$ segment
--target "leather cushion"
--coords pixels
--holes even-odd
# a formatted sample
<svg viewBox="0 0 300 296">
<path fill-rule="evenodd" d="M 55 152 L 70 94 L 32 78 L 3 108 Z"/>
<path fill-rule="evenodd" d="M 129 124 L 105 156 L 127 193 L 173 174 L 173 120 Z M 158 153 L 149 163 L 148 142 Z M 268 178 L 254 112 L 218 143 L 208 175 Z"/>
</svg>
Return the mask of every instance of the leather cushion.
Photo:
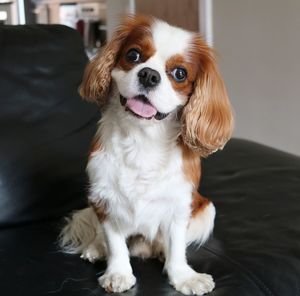
<svg viewBox="0 0 300 296">
<path fill-rule="evenodd" d="M 80 36 L 76 31 L 64 26 L 56 25 L 36 25 L 34 26 L 4 26 L 0 27 L 0 127 L 0 209 L 0 225 L 11 225 L 59 216 L 84 203 L 87 185 L 85 173 L 85 168 L 89 144 L 95 131 L 96 122 L 99 118 L 98 110 L 92 105 L 82 102 L 77 92 L 87 60 Z"/>
</svg>

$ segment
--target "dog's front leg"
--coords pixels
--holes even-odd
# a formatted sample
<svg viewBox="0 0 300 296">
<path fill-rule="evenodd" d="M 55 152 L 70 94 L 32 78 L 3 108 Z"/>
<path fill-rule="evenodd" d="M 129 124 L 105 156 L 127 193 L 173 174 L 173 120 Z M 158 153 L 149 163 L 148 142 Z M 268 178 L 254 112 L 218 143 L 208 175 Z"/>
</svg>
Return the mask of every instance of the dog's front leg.
<svg viewBox="0 0 300 296">
<path fill-rule="evenodd" d="M 164 243 L 166 256 L 165 267 L 164 267 L 167 272 L 170 282 L 178 291 L 186 295 L 196 294 L 197 295 L 202 295 L 209 292 L 213 290 L 214 286 L 214 282 L 211 276 L 207 274 L 201 274 L 194 271 L 187 263 L 185 251 L 186 249 L 186 234 L 187 226 L 188 222 L 183 219 L 180 221 L 173 221 L 169 227 L 163 231 Z"/>
<path fill-rule="evenodd" d="M 134 277 L 130 263 L 128 249 L 126 243 L 125 235 L 123 234 L 114 226 L 108 221 L 103 223 L 103 226 L 106 237 L 108 250 L 107 264 L 107 268 L 104 274 L 99 278 L 99 282 L 102 287 L 108 292 L 123 292 L 131 288 L 136 282 L 136 278 Z"/>
</svg>

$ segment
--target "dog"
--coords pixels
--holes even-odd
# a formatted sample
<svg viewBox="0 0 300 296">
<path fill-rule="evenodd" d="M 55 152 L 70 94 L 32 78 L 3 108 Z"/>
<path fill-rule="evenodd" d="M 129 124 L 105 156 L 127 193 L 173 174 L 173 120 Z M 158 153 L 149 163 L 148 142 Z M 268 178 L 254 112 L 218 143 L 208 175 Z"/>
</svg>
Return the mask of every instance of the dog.
<svg viewBox="0 0 300 296">
<path fill-rule="evenodd" d="M 115 32 L 111 40 L 86 67 L 80 90 L 81 96 L 87 100 L 99 104 L 102 114 L 97 131 L 92 143 L 87 166 L 89 181 L 88 208 L 74 212 L 61 233 L 61 245 L 68 253 L 80 253 L 81 257 L 92 262 L 102 258 L 107 258 L 107 269 L 99 279 L 100 284 L 107 292 L 123 292 L 134 286 L 136 282 L 128 256 L 157 257 L 164 259 L 164 268 L 173 287 L 181 293 L 202 295 L 213 290 L 215 285 L 211 275 L 198 273 L 189 266 L 186 259 L 186 246 L 192 243 L 203 244 L 213 230 L 215 214 L 215 208 L 211 201 L 201 196 L 198 191 L 201 172 L 199 160 L 222 148 L 230 138 L 233 126 L 232 108 L 222 79 L 216 65 L 214 52 L 199 35 L 168 24 L 152 17 L 131 15 L 127 17 Z"/>
</svg>

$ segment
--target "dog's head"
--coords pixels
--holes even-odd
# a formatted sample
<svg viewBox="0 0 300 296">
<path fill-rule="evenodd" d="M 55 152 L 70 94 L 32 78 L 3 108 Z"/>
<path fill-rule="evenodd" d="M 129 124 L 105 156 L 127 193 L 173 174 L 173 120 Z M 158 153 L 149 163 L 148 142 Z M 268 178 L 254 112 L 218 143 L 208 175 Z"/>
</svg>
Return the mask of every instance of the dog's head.
<svg viewBox="0 0 300 296">
<path fill-rule="evenodd" d="M 232 113 L 224 84 L 217 69 L 213 52 L 205 43 L 198 34 L 186 31 L 150 17 L 138 16 L 129 16 L 117 30 L 111 40 L 91 62 L 86 69 L 80 91 L 81 95 L 88 100 L 95 101 L 102 105 L 106 104 L 113 79 L 118 89 L 120 102 L 125 111 L 142 120 L 148 119 L 149 124 L 163 120 L 171 114 L 177 113 L 176 119 L 181 121 L 181 137 L 186 145 L 191 149 L 199 152 L 202 156 L 206 156 L 218 149 L 222 148 L 230 137 L 232 130 Z"/>
</svg>

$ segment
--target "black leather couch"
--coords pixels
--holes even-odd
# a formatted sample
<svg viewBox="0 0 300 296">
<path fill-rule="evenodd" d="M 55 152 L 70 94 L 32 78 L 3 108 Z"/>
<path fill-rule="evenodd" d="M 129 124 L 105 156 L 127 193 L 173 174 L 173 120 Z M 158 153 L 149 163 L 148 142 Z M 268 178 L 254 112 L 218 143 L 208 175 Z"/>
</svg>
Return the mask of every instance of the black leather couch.
<svg viewBox="0 0 300 296">
<path fill-rule="evenodd" d="M 104 261 L 93 264 L 81 260 L 79 256 L 62 254 L 56 242 L 63 216 L 72 210 L 84 207 L 87 184 L 85 172 L 87 154 L 99 115 L 97 107 L 80 100 L 77 90 L 87 60 L 79 35 L 74 31 L 64 26 L 1 26 L 0 31 L 0 296 L 29 296 L 56 295 L 71 296 L 107 295 L 97 283 L 97 278 L 105 269 Z M 213 155 L 203 162 L 204 173 L 200 190 L 214 201 L 217 211 L 214 235 L 201 249 L 189 248 L 188 253 L 189 263 L 198 271 L 212 274 L 216 282 L 216 289 L 209 295 L 220 296 L 300 296 L 300 158 L 249 141 L 232 139 L 224 150 Z M 169 286 L 166 276 L 162 274 L 162 263 L 157 260 L 143 260 L 133 259 L 132 263 L 134 272 L 138 280 L 137 286 L 123 295 L 180 295 Z"/>
</svg>

